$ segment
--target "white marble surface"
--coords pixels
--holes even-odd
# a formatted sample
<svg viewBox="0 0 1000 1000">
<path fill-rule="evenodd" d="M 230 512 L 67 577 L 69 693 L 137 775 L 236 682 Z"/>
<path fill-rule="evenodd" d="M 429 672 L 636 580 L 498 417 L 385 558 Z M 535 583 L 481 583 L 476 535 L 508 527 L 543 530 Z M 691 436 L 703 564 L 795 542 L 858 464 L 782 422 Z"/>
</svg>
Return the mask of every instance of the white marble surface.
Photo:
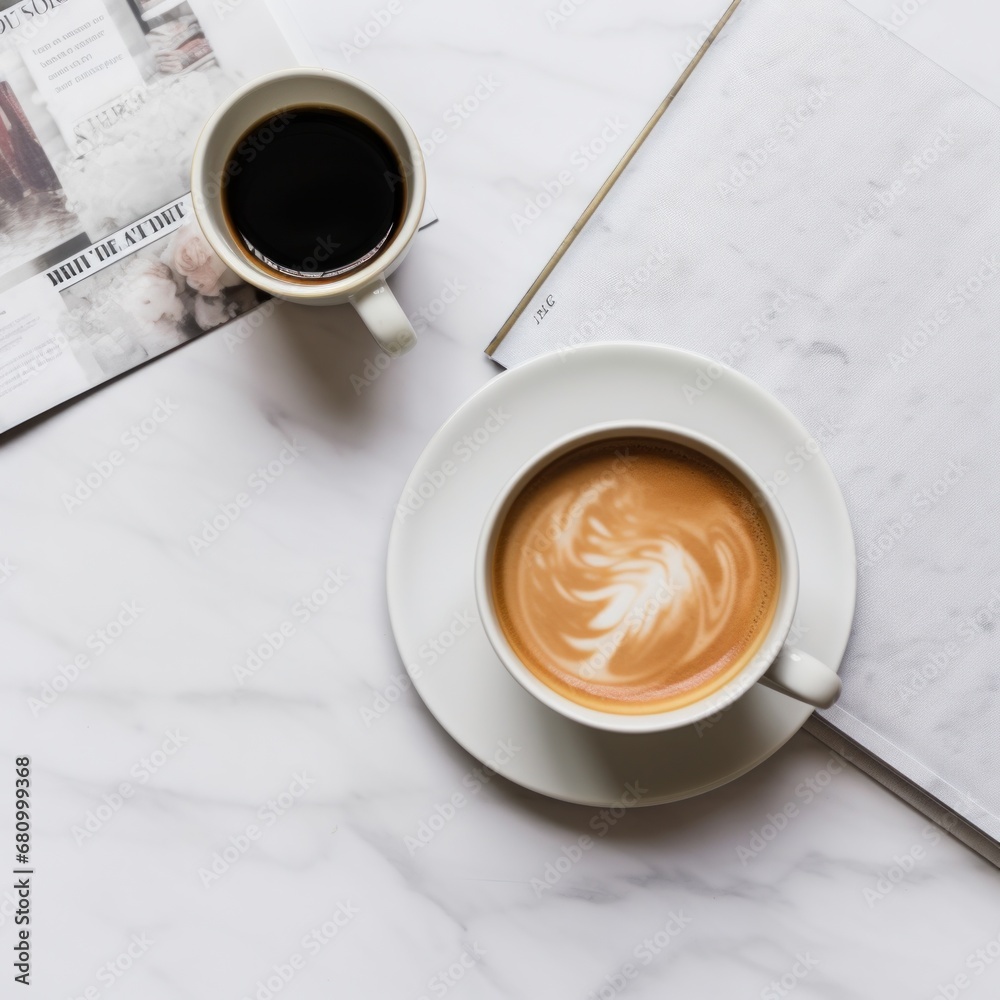
<svg viewBox="0 0 1000 1000">
<path fill-rule="evenodd" d="M 379 370 L 373 345 L 350 313 L 285 308 L 206 338 L 5 439 L 0 450 L 0 623 L 5 651 L 0 726 L 4 762 L 26 752 L 34 758 L 34 995 L 48 998 L 322 998 L 663 996 L 834 997 L 994 997 L 1000 982 L 1000 874 L 803 735 L 752 774 L 701 799 L 606 820 L 475 775 L 476 763 L 450 742 L 411 693 L 393 688 L 401 669 L 385 618 L 383 561 L 389 524 L 401 484 L 426 439 L 456 405 L 497 371 L 481 350 L 678 72 L 687 46 L 722 3 L 583 5 L 564 23 L 549 27 L 543 2 L 399 4 L 388 24 L 350 61 L 343 51 L 374 5 L 296 1 L 330 63 L 359 73 L 396 99 L 423 138 L 443 135 L 430 156 L 431 198 L 440 216 L 393 280 L 402 302 L 427 325 L 417 351 Z M 984 93 L 1000 85 L 982 54 L 997 18 L 984 3 L 929 1 L 900 30 L 960 71 L 969 62 Z M 143 419 L 150 434 L 83 504 L 68 511 L 64 496 Z M 551 209 L 519 233 L 511 217 L 564 168 L 575 177 Z M 204 551 L 190 540 L 241 492 L 252 500 Z M 418 850 L 408 840 L 458 790 L 466 799 L 438 834 Z M 546 890 L 538 882 L 584 834 L 595 843 Z M 31 705 L 78 655 L 88 664 L 46 708 Z M 599 137 L 609 118 L 623 129 L 585 170 L 573 154 Z M 444 117 L 484 79 L 497 86 L 469 118 Z M 0 807 L 4 868 L 12 864 L 10 793 Z M 0 940 L 9 956 L 13 935 L 6 888 L 0 888 Z M 259 670 L 247 654 L 284 628 L 281 645 Z M 304 603 L 326 580 L 332 593 Z"/>
</svg>

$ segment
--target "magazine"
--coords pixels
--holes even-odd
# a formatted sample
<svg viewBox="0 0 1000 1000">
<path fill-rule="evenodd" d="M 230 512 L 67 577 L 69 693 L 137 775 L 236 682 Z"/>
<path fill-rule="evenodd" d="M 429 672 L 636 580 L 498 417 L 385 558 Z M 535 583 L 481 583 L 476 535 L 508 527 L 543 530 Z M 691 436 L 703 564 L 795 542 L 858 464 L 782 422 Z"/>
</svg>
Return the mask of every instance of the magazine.
<svg viewBox="0 0 1000 1000">
<path fill-rule="evenodd" d="M 17 0 L 0 8 L 0 432 L 254 309 L 265 297 L 226 268 L 206 243 L 192 215 L 188 172 L 196 137 L 211 110 L 240 84 L 262 73 L 296 63 L 264 0 Z"/>
</svg>

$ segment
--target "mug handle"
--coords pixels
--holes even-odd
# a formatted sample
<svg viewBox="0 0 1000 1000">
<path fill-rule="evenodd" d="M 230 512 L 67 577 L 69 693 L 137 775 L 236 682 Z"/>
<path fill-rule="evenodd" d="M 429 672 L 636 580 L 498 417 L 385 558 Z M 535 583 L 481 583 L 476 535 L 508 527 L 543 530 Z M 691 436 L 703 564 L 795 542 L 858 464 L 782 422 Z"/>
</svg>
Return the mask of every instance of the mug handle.
<svg viewBox="0 0 1000 1000">
<path fill-rule="evenodd" d="M 382 350 L 393 358 L 411 349 L 416 344 L 416 335 L 409 320 L 388 286 L 384 278 L 380 277 L 356 293 L 349 296 L 349 300 Z"/>
<path fill-rule="evenodd" d="M 761 684 L 810 705 L 820 708 L 829 708 L 837 699 L 841 690 L 841 681 L 837 674 L 816 658 L 799 650 L 784 646 L 772 664 L 760 679 Z"/>
</svg>

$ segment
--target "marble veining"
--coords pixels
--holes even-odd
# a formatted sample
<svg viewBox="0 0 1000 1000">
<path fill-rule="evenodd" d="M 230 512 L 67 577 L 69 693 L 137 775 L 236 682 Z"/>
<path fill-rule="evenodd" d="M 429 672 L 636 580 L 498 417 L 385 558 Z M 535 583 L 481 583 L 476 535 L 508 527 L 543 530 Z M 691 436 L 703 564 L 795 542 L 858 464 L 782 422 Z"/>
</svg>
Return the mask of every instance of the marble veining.
<svg viewBox="0 0 1000 1000">
<path fill-rule="evenodd" d="M 0 448 L 0 621 L 5 652 L 0 717 L 1 757 L 33 756 L 36 996 L 93 1000 L 393 998 L 787 997 L 933 997 L 950 983 L 965 998 L 995 997 L 999 981 L 996 871 L 804 734 L 746 778 L 702 798 L 666 808 L 589 810 L 544 800 L 506 783 L 445 736 L 412 692 L 387 627 L 383 571 L 387 535 L 406 475 L 427 439 L 458 404 L 497 372 L 481 351 L 678 73 L 723 2 L 605 4 L 543 0 L 479 4 L 290 0 L 324 63 L 362 75 L 400 104 L 425 143 L 437 224 L 425 231 L 392 282 L 422 338 L 415 352 L 396 360 L 379 354 L 350 311 L 276 307 L 264 323 L 218 331 L 4 439 Z M 846 364 L 836 352 L 805 353 L 815 344 L 841 345 L 853 366 L 872 362 L 863 349 L 842 345 L 818 298 L 794 304 L 813 330 L 801 339 L 774 318 L 774 302 L 793 285 L 747 242 L 730 251 L 774 288 L 744 318 L 774 330 L 781 387 Z M 959 64 L 996 32 L 995 11 L 928 0 L 898 34 L 931 41 Z M 66 507 L 75 485 L 160 398 L 175 404 L 167 421 L 79 506 Z M 934 394 L 936 412 L 980 413 L 990 398 L 954 391 Z M 924 486 L 912 453 L 898 452 L 898 505 Z M 0 883 L 0 942 L 12 943 L 12 879 Z M 946 634 L 935 619 L 901 655 L 915 657 Z M 838 411 L 807 413 L 813 433 L 837 434 Z M 861 494 L 872 472 L 859 457 L 845 467 Z M 690 303 L 694 314 L 726 286 L 722 276 Z M 895 251 L 916 263 L 928 249 L 907 244 L 903 228 Z M 948 720 L 947 738 L 962 745 L 961 716 Z M 858 314 L 863 314 L 870 275 L 859 275 Z M 922 212 L 955 211 L 945 198 L 922 204 Z M 891 16 L 892 4 L 864 0 L 874 16 Z M 10 832 L 10 799 L 0 806 L 0 830 Z M 913 552 L 915 570 L 932 558 Z"/>
</svg>

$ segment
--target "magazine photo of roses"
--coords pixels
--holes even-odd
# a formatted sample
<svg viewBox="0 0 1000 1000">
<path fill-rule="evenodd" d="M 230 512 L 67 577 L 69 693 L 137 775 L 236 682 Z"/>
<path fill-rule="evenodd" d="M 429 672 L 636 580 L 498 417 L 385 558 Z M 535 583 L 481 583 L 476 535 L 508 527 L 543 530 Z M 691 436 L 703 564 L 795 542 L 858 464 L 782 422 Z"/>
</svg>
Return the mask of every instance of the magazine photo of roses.
<svg viewBox="0 0 1000 1000">
<path fill-rule="evenodd" d="M 155 357 L 252 310 L 266 298 L 265 294 L 242 282 L 216 255 L 193 220 L 166 237 L 62 292 L 65 308 L 63 331 L 76 358 L 83 368 L 104 380 Z"/>
</svg>

